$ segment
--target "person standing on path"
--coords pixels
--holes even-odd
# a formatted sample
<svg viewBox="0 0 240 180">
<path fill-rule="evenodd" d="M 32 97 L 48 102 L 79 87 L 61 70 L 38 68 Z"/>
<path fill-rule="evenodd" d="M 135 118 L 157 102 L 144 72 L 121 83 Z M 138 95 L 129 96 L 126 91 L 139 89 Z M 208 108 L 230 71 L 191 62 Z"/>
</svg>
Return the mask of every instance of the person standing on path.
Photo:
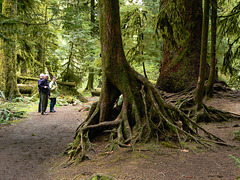
<svg viewBox="0 0 240 180">
<path fill-rule="evenodd" d="M 41 88 L 39 87 L 40 83 L 44 78 L 44 74 L 40 74 L 40 78 L 38 82 L 38 86 L 39 96 L 39 101 L 38 112 L 41 113 L 42 102 L 41 99 Z"/>
<path fill-rule="evenodd" d="M 48 78 L 50 77 L 46 74 L 45 73 L 45 78 L 40 82 L 39 86 L 41 90 L 41 95 L 42 105 L 42 109 L 41 114 L 43 115 L 47 115 L 46 111 L 48 102 L 48 96 L 50 96 L 50 91 Z"/>
<path fill-rule="evenodd" d="M 51 102 L 50 103 L 50 112 L 56 112 L 54 109 L 54 107 L 56 103 L 57 93 L 57 89 L 58 87 L 56 81 L 56 76 L 53 76 L 53 78 L 49 85 L 50 89 L 51 96 L 50 97 Z"/>
</svg>

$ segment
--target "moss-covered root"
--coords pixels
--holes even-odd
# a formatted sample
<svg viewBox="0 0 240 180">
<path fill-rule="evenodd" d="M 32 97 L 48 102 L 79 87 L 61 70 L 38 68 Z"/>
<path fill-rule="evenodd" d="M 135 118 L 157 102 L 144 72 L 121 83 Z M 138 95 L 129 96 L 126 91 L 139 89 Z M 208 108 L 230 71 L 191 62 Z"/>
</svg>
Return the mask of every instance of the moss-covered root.
<svg viewBox="0 0 240 180">
<path fill-rule="evenodd" d="M 188 117 L 198 123 L 201 122 L 216 122 L 227 121 L 236 119 L 240 119 L 240 115 L 229 112 L 222 111 L 207 105 L 203 103 L 202 106 L 203 107 L 199 110 L 197 110 L 196 106 L 193 100 L 193 97 L 186 99 L 181 101 L 181 100 L 176 103 L 176 107 L 177 107 L 186 114 L 188 115 Z"/>
<path fill-rule="evenodd" d="M 139 90 L 134 94 L 127 94 L 123 93 L 121 106 L 119 105 L 116 97 L 110 101 L 115 100 L 114 106 L 108 106 L 112 108 L 109 112 L 114 112 L 117 114 L 107 115 L 108 119 L 101 119 L 101 115 L 104 110 L 101 105 L 104 99 L 102 96 L 97 105 L 93 108 L 85 121 L 78 127 L 74 141 L 69 147 L 68 152 L 71 158 L 76 158 L 80 161 L 87 159 L 87 152 L 92 149 L 91 141 L 95 138 L 105 134 L 109 137 L 110 148 L 113 144 L 122 147 L 130 147 L 134 148 L 134 144 L 140 141 L 145 142 L 151 140 L 155 140 L 162 141 L 167 139 L 171 139 L 181 144 L 181 141 L 187 140 L 191 140 L 203 146 L 208 147 L 209 145 L 203 140 L 206 138 L 210 140 L 222 142 L 221 139 L 208 132 L 193 121 L 181 111 L 177 108 L 164 102 L 161 97 L 159 92 L 151 83 L 141 76 L 137 76 L 138 82 L 140 82 Z M 207 136 L 202 137 L 197 133 L 201 131 Z"/>
</svg>

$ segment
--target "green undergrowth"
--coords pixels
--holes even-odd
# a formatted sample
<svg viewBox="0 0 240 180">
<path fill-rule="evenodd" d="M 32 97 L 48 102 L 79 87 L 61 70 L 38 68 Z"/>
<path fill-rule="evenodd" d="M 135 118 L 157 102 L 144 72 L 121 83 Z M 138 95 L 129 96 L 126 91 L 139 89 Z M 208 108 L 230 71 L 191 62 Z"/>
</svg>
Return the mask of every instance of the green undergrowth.
<svg viewBox="0 0 240 180">
<path fill-rule="evenodd" d="M 9 101 L 5 99 L 4 95 L 2 94 L 0 98 L 0 124 L 9 124 L 15 121 L 20 118 L 25 118 L 27 113 L 33 112 L 36 111 L 38 104 L 37 98 L 37 94 L 36 94 L 31 97 L 18 97 L 14 99 L 9 100 Z"/>
<path fill-rule="evenodd" d="M 229 155 L 230 158 L 234 160 L 235 160 L 236 163 L 238 168 L 240 168 L 240 159 L 232 155 Z"/>
<path fill-rule="evenodd" d="M 57 100 L 56 107 L 63 106 L 67 106 L 75 103 L 77 104 L 81 104 L 81 100 L 80 102 L 76 97 L 72 96 L 61 96 L 57 98 Z"/>
<path fill-rule="evenodd" d="M 235 134 L 234 140 L 240 141 L 240 130 L 232 132 L 234 133 L 234 136 Z"/>
<path fill-rule="evenodd" d="M 88 179 L 86 180 L 114 180 L 114 178 L 110 176 L 102 174 L 97 174 Z"/>
<path fill-rule="evenodd" d="M 240 168 L 240 159 L 232 155 L 229 155 L 229 157 L 235 161 L 237 165 L 237 168 Z M 239 176 L 235 179 L 240 180 L 240 176 Z"/>
</svg>

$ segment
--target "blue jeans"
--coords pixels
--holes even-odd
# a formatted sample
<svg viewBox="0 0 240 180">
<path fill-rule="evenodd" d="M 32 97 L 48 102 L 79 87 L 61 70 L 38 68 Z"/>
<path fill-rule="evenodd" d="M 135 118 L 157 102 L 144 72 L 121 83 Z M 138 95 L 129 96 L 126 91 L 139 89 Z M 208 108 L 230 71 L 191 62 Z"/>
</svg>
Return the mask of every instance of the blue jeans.
<svg viewBox="0 0 240 180">
<path fill-rule="evenodd" d="M 40 99 L 39 97 L 40 100 L 39 101 L 38 112 L 41 112 L 42 110 L 42 96 L 41 98 L 42 95 L 40 91 L 39 93 Z"/>
<path fill-rule="evenodd" d="M 50 103 L 50 112 L 54 111 L 54 107 L 56 103 L 56 98 L 50 98 L 51 102 Z"/>
</svg>

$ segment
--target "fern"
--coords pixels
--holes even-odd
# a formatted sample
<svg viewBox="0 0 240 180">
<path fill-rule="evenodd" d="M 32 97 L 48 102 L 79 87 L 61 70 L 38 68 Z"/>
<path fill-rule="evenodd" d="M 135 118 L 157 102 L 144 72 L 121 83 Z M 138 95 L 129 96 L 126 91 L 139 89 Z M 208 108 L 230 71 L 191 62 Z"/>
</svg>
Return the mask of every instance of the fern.
<svg viewBox="0 0 240 180">
<path fill-rule="evenodd" d="M 240 159 L 235 157 L 231 155 L 228 156 L 233 159 L 234 159 L 237 165 L 237 167 L 240 167 Z"/>
</svg>

